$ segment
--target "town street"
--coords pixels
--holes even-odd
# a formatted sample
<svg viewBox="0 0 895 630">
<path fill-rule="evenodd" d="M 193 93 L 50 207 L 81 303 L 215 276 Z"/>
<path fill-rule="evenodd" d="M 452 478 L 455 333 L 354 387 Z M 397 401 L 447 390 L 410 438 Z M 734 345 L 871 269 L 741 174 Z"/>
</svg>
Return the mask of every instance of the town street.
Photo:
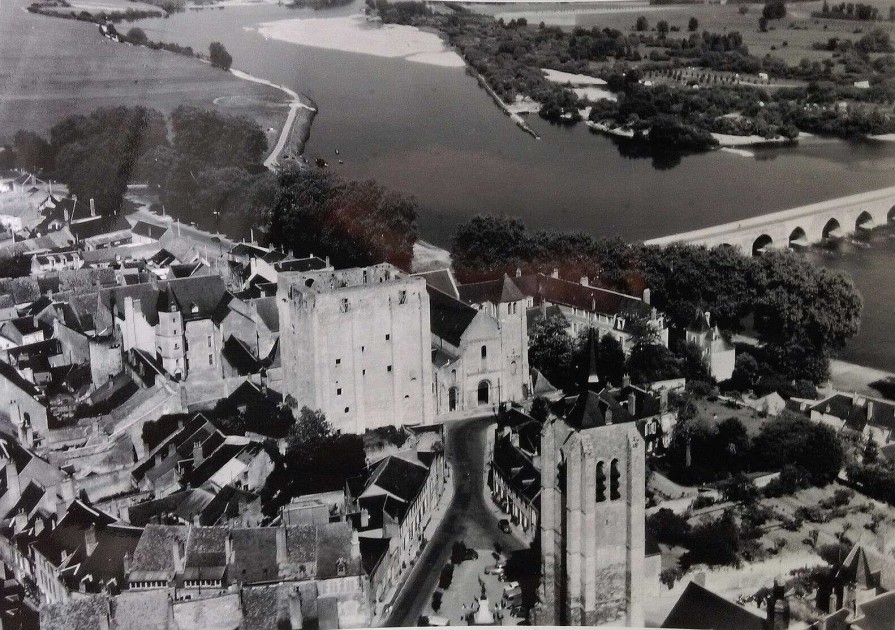
<svg viewBox="0 0 895 630">
<path fill-rule="evenodd" d="M 418 620 L 435 589 L 441 569 L 449 559 L 453 543 L 461 539 L 468 547 L 480 550 L 493 550 L 496 541 L 506 553 L 524 547 L 518 539 L 499 530 L 497 520 L 485 500 L 485 447 L 488 427 L 493 421 L 493 415 L 489 414 L 485 417 L 446 423 L 446 448 L 448 461 L 452 467 L 455 493 L 446 515 L 403 585 L 385 625 L 392 626 L 418 626 Z"/>
</svg>

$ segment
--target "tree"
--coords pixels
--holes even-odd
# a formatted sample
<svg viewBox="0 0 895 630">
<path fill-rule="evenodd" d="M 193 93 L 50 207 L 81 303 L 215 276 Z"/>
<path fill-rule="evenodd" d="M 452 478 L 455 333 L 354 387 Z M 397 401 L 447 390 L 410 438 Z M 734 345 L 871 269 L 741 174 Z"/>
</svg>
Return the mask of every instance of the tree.
<svg viewBox="0 0 895 630">
<path fill-rule="evenodd" d="M 18 131 L 13 138 L 13 149 L 16 167 L 39 173 L 52 168 L 53 164 L 53 150 L 47 141 L 37 133 L 29 131 Z"/>
<path fill-rule="evenodd" d="M 821 9 L 822 14 L 829 14 L 830 10 L 829 3 L 828 5 L 828 0 L 824 0 L 822 6 L 822 11 Z"/>
<path fill-rule="evenodd" d="M 127 40 L 135 44 L 141 45 L 146 43 L 149 40 L 144 30 L 138 27 L 133 27 L 127 32 L 126 37 Z"/>
<path fill-rule="evenodd" d="M 786 16 L 787 12 L 784 0 L 770 0 L 763 6 L 762 16 L 769 20 L 781 19 Z"/>
<path fill-rule="evenodd" d="M 217 111 L 182 105 L 174 110 L 171 115 L 171 125 L 174 137 L 173 146 L 181 158 L 186 158 L 201 163 L 203 168 L 233 166 L 252 168 L 259 166 L 268 148 L 266 136 L 258 124 L 254 121 L 242 116 L 229 115 Z"/>
<path fill-rule="evenodd" d="M 689 18 L 688 25 L 688 31 L 693 32 L 697 31 L 699 27 L 699 20 L 694 16 Z"/>
<path fill-rule="evenodd" d="M 879 453 L 878 445 L 872 434 L 871 434 L 866 443 L 863 454 L 863 464 L 873 464 L 877 462 Z"/>
<path fill-rule="evenodd" d="M 758 436 L 754 439 L 753 458 L 753 467 L 762 470 L 780 470 L 787 464 L 804 468 L 812 485 L 825 486 L 837 477 L 845 459 L 843 448 L 834 432 L 828 427 L 812 422 L 805 417 L 785 411 L 764 424 Z"/>
<path fill-rule="evenodd" d="M 575 342 L 567 333 L 565 329 L 566 323 L 562 316 L 556 315 L 538 320 L 529 334 L 529 361 L 531 366 L 539 370 L 554 386 L 567 390 L 574 384 L 575 372 L 574 368 Z"/>
<path fill-rule="evenodd" d="M 680 361 L 672 352 L 662 345 L 643 345 L 637 344 L 632 349 L 627 364 L 627 371 L 633 382 L 646 383 L 680 377 L 682 373 Z"/>
<path fill-rule="evenodd" d="M 645 31 L 649 30 L 649 24 L 647 18 L 644 16 L 638 16 L 635 23 L 635 30 L 640 31 Z"/>
<path fill-rule="evenodd" d="M 346 182 L 328 172 L 290 166 L 280 171 L 270 213 L 267 218 L 272 244 L 296 252 L 321 252 L 329 255 L 333 264 L 339 267 L 367 266 L 385 261 L 409 270 L 413 257 L 413 247 L 417 237 L 416 219 L 418 205 L 413 197 L 390 191 L 373 182 Z"/>
<path fill-rule="evenodd" d="M 663 38 L 669 33 L 670 29 L 668 22 L 665 20 L 660 20 L 657 24 L 657 32 L 660 38 Z"/>
<path fill-rule="evenodd" d="M 759 17 L 759 28 L 761 32 L 765 32 L 769 29 L 767 29 L 768 25 L 768 18 L 763 15 Z"/>
<path fill-rule="evenodd" d="M 212 42 L 209 46 L 209 59 L 212 65 L 228 72 L 232 64 L 232 57 L 221 42 Z"/>
<path fill-rule="evenodd" d="M 62 121 L 50 130 L 51 145 L 56 152 L 56 175 L 68 184 L 70 192 L 83 200 L 94 199 L 100 214 L 117 213 L 123 202 L 123 197 L 136 172 L 138 164 L 144 155 L 167 142 L 167 126 L 163 115 L 157 111 L 141 107 L 114 107 L 97 109 L 86 116 L 74 116 Z"/>
<path fill-rule="evenodd" d="M 306 460 L 310 458 L 324 446 L 335 435 L 331 424 L 327 421 L 324 413 L 319 410 L 313 410 L 303 405 L 295 422 L 289 431 L 287 439 L 287 451 L 291 457 L 297 460 Z"/>
<path fill-rule="evenodd" d="M 527 238 L 525 226 L 521 220 L 504 215 L 500 216 L 488 216 L 478 215 L 459 225 L 454 232 L 451 243 L 451 251 L 452 259 L 459 275 L 473 271 L 478 273 L 508 268 L 515 265 L 520 265 L 527 252 Z"/>
</svg>

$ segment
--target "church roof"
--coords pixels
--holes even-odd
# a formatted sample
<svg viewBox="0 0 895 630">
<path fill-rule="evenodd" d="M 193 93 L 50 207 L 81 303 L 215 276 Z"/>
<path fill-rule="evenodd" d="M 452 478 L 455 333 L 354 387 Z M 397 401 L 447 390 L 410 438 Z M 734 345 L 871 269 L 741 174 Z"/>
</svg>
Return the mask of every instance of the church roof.
<svg viewBox="0 0 895 630">
<path fill-rule="evenodd" d="M 427 285 L 430 302 L 430 321 L 432 333 L 442 339 L 455 346 L 459 346 L 463 334 L 479 312 L 476 309 L 455 299 L 431 286 Z"/>
<path fill-rule="evenodd" d="M 570 410 L 564 419 L 568 424 L 578 429 L 586 429 L 630 422 L 634 420 L 630 413 L 613 398 L 609 396 L 603 396 L 603 392 L 598 392 L 587 390 L 575 397 Z"/>
<path fill-rule="evenodd" d="M 525 296 L 509 277 L 505 274 L 502 279 L 462 285 L 459 289 L 459 296 L 465 302 L 473 304 L 481 304 L 487 302 L 495 304 L 525 300 Z"/>
</svg>

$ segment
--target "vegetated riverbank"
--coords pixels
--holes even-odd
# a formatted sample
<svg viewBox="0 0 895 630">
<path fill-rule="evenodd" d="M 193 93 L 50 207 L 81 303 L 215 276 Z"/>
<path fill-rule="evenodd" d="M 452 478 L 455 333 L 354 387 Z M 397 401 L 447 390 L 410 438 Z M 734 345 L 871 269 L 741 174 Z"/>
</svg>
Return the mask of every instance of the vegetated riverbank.
<svg viewBox="0 0 895 630">
<path fill-rule="evenodd" d="M 827 65 L 809 59 L 792 66 L 771 54 L 761 59 L 750 54 L 741 33 L 695 33 L 685 36 L 670 33 L 667 22 L 657 35 L 641 26 L 633 34 L 611 29 L 575 29 L 571 33 L 555 27 L 530 26 L 525 18 L 497 21 L 456 6 L 454 13 L 434 12 L 422 3 L 406 2 L 390 4 L 384 0 L 368 0 L 385 22 L 438 29 L 506 104 L 524 96 L 541 103 L 540 116 L 552 121 L 571 123 L 580 118 L 580 111 L 589 105 L 591 122 L 632 126 L 657 147 L 690 151 L 717 147 L 720 135 L 727 145 L 735 143 L 723 136 L 756 136 L 769 140 L 792 141 L 803 131 L 849 138 L 895 132 L 895 116 L 890 105 L 895 98 L 895 58 L 869 55 L 894 50 L 887 32 L 877 28 L 854 44 L 854 51 L 843 69 L 831 72 L 842 59 L 830 58 Z M 540 70 L 544 67 L 575 75 L 595 75 L 603 79 L 617 96 L 616 102 L 550 81 Z M 767 90 L 739 77 L 751 74 L 769 84 Z M 695 77 L 683 76 L 682 68 L 702 68 Z M 643 72 L 663 77 L 660 82 L 641 80 Z"/>
</svg>

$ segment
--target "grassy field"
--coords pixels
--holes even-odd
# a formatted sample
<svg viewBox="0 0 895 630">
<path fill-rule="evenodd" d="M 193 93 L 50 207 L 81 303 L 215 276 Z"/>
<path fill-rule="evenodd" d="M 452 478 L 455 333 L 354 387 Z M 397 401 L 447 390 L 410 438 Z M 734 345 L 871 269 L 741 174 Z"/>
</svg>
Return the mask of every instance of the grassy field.
<svg viewBox="0 0 895 630">
<path fill-rule="evenodd" d="M 895 40 L 895 23 L 887 21 L 868 22 L 812 18 L 810 13 L 822 10 L 822 1 L 787 3 L 788 15 L 783 19 L 771 22 L 767 32 L 759 32 L 758 23 L 763 4 L 693 4 L 685 5 L 609 7 L 596 5 L 565 7 L 561 10 L 553 10 L 543 4 L 532 8 L 522 5 L 500 5 L 499 9 L 465 5 L 472 10 L 491 13 L 506 20 L 523 15 L 531 23 L 555 24 L 561 26 L 608 27 L 632 33 L 637 16 L 646 16 L 652 30 L 659 20 L 666 20 L 670 26 L 680 28 L 680 33 L 670 33 L 674 37 L 687 36 L 687 25 L 690 17 L 696 17 L 699 22 L 699 32 L 706 30 L 717 33 L 740 31 L 752 54 L 759 56 L 770 54 L 781 58 L 790 64 L 797 64 L 804 58 L 811 60 L 822 60 L 830 57 L 832 53 L 812 50 L 813 42 L 825 42 L 831 37 L 858 39 L 862 35 L 854 33 L 857 28 L 866 32 L 873 28 L 882 28 L 890 32 Z M 886 18 L 893 0 L 867 0 L 866 4 L 878 7 L 881 16 Z M 740 13 L 740 6 L 748 7 L 747 14 Z"/>
<path fill-rule="evenodd" d="M 88 23 L 36 15 L 23 11 L 29 0 L 4 0 L 0 5 L 0 142 L 7 141 L 20 127 L 43 132 L 65 116 L 92 111 L 98 107 L 121 105 L 143 105 L 168 113 L 182 103 L 212 108 L 253 117 L 267 131 L 269 143 L 272 147 L 288 111 L 284 95 L 275 89 L 243 81 L 191 58 L 167 52 L 114 43 L 100 36 L 96 26 Z M 101 0 L 105 3 L 122 3 L 124 0 Z M 125 23 L 120 28 L 125 31 L 129 26 Z"/>
</svg>

